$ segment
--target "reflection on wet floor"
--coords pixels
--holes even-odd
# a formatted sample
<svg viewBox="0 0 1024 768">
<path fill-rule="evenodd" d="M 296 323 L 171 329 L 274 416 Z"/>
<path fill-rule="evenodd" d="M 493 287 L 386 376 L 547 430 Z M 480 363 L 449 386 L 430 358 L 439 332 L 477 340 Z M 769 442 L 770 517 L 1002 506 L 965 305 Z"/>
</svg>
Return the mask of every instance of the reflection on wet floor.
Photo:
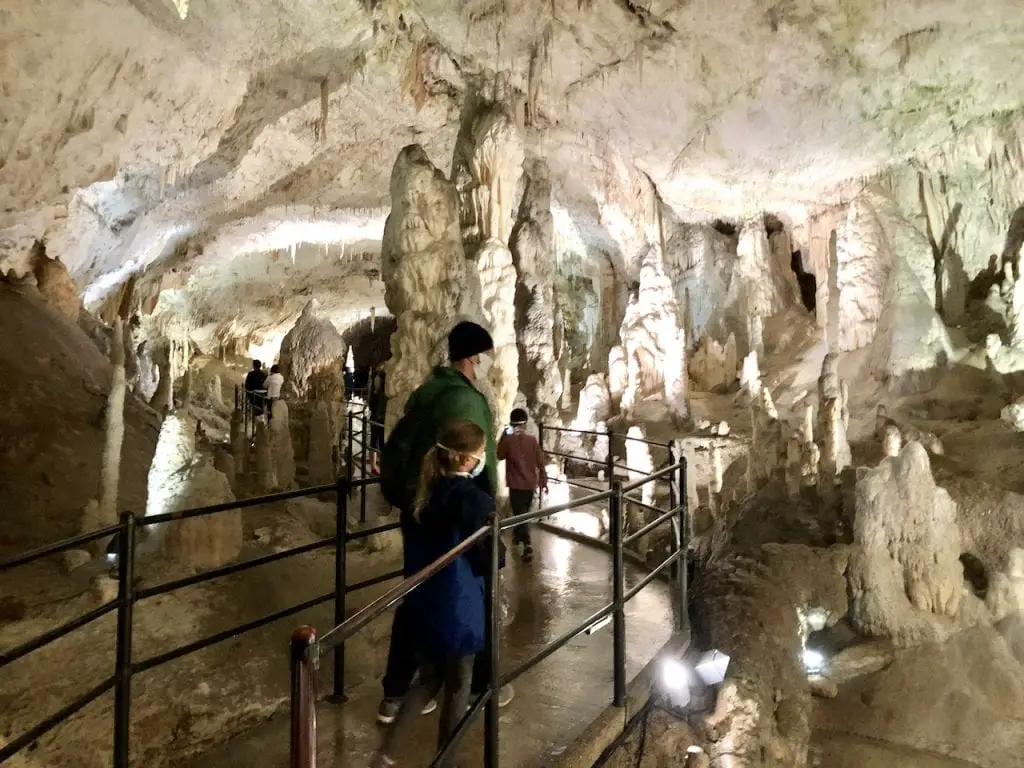
<svg viewBox="0 0 1024 768">
<path fill-rule="evenodd" d="M 611 702 L 612 656 L 611 625 L 591 635 L 581 635 L 515 682 L 516 699 L 501 712 L 501 765 L 507 767 L 544 766 L 550 757 L 559 753 Z M 508 671 L 611 600 L 610 558 L 606 552 L 541 531 L 534 531 L 535 560 L 527 565 L 512 557 L 504 575 L 510 588 L 513 617 L 504 632 L 501 669 Z M 322 704 L 318 710 L 318 766 L 366 766 L 381 736 L 374 719 L 382 690 L 377 680 L 352 690 L 345 705 Z M 626 606 L 627 675 L 631 680 L 653 657 L 672 633 L 673 612 L 666 583 L 655 581 Z M 288 764 L 289 723 L 286 714 L 190 762 L 191 768 L 261 768 Z M 436 741 L 437 714 L 420 718 L 409 742 L 399 752 L 400 766 L 424 766 L 428 764 Z M 482 724 L 477 723 L 459 751 L 462 765 L 482 765 Z M 644 574 L 627 565 L 627 588 Z"/>
</svg>

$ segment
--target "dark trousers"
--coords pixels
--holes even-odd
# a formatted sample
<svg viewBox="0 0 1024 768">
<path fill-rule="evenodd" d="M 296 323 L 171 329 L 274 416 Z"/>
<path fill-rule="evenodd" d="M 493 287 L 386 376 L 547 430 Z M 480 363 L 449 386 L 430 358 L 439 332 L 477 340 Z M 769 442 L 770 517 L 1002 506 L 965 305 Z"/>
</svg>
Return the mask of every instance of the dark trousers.
<svg viewBox="0 0 1024 768">
<path fill-rule="evenodd" d="M 417 636 L 416 629 L 410 621 L 404 603 L 400 603 L 394 615 L 386 669 L 382 682 L 385 698 L 392 699 L 402 698 L 409 690 L 420 663 L 417 653 L 416 640 Z M 473 662 L 471 691 L 474 696 L 482 694 L 486 690 L 489 680 L 489 667 L 487 655 L 481 652 L 475 656 Z"/>
<path fill-rule="evenodd" d="M 404 695 L 396 720 L 384 737 L 381 753 L 389 757 L 393 757 L 395 745 L 406 738 L 410 727 L 428 701 L 443 692 L 443 697 L 440 703 L 440 719 L 437 745 L 439 750 L 445 744 L 466 712 L 471 697 L 470 686 L 474 656 L 434 659 L 419 659 L 419 681 Z M 439 765 L 450 766 L 454 761 L 449 759 Z"/>
<path fill-rule="evenodd" d="M 525 490 L 509 489 L 510 503 L 513 515 L 518 515 L 527 513 L 531 509 L 535 493 L 533 490 Z M 520 543 L 526 546 L 531 546 L 531 542 L 530 523 L 517 525 L 513 530 L 513 535 L 515 543 Z"/>
</svg>

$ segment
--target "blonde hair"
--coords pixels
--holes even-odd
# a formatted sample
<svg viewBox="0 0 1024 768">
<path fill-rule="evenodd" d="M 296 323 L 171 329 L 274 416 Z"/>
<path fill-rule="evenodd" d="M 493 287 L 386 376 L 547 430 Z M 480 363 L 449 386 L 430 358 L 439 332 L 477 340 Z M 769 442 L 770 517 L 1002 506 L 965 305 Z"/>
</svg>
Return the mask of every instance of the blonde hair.
<svg viewBox="0 0 1024 768">
<path fill-rule="evenodd" d="M 445 423 L 439 431 L 436 444 L 430 448 L 423 459 L 413 515 L 418 520 L 422 510 L 428 504 L 436 483 L 441 476 L 455 473 L 467 458 L 480 454 L 486 444 L 486 436 L 483 430 L 473 422 L 463 419 L 454 419 Z"/>
</svg>

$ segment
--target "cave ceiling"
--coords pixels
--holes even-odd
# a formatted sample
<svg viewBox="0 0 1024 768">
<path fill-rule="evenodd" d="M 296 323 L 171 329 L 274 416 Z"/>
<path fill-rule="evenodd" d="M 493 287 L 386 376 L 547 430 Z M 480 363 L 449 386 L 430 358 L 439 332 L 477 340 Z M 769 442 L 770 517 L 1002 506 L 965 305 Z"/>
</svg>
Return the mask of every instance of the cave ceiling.
<svg viewBox="0 0 1024 768">
<path fill-rule="evenodd" d="M 293 0 L 2 0 L 0 15 L 0 268 L 17 267 L 38 236 L 66 264 L 88 301 L 96 303 L 130 275 L 172 259 L 197 273 L 217 259 L 248 252 L 286 251 L 297 244 L 363 248 L 379 236 L 389 203 L 388 178 L 395 156 L 403 145 L 419 142 L 442 171 L 448 172 L 463 107 L 470 94 L 503 101 L 523 125 L 528 152 L 549 159 L 559 207 L 579 222 L 586 241 L 615 246 L 613 206 L 633 216 L 651 190 L 682 219 L 739 218 L 767 210 L 797 218 L 850 198 L 865 180 L 899 163 L 924 159 L 967 133 L 1015 114 L 1024 99 L 1024 2 L 1013 0 L 516 0 Z"/>
</svg>

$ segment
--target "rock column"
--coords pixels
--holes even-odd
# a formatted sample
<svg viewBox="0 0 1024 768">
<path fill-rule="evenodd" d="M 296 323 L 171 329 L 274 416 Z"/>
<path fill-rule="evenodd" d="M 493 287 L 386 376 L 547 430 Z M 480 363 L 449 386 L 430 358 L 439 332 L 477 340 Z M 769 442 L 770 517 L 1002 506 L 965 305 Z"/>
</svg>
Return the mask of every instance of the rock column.
<svg viewBox="0 0 1024 768">
<path fill-rule="evenodd" d="M 516 290 L 516 332 L 519 349 L 519 384 L 535 417 L 547 424 L 557 418 L 563 386 L 559 375 L 554 347 L 554 303 L 550 262 L 553 251 L 554 226 L 551 211 L 551 187 L 548 169 L 545 161 L 534 159 L 528 163 L 525 175 L 525 188 L 510 243 L 512 256 L 518 275 Z"/>
<path fill-rule="evenodd" d="M 445 337 L 457 314 L 466 283 L 466 267 L 459 224 L 458 201 L 454 187 L 430 161 L 420 145 L 408 145 L 400 152 L 391 174 L 392 210 L 386 222 L 382 244 L 382 277 L 385 283 L 385 303 L 397 320 L 397 328 L 391 340 L 392 358 L 385 371 L 388 402 L 385 431 L 390 431 L 401 416 L 409 395 L 425 380 L 432 366 L 443 362 L 446 358 Z"/>
<path fill-rule="evenodd" d="M 517 276 L 512 254 L 506 244 L 512 231 L 513 200 L 523 171 L 524 152 L 521 137 L 512 116 L 496 104 L 470 105 L 467 110 L 456 144 L 453 162 L 453 179 L 461 202 L 463 246 L 469 275 L 475 271 L 478 279 L 468 281 L 479 286 L 479 308 L 476 304 L 475 289 L 463 297 L 462 310 L 465 315 L 478 317 L 491 332 L 495 346 L 495 363 L 488 378 L 493 392 L 496 430 L 507 419 L 519 387 L 519 350 L 517 346 L 515 322 L 515 300 Z"/>
</svg>

